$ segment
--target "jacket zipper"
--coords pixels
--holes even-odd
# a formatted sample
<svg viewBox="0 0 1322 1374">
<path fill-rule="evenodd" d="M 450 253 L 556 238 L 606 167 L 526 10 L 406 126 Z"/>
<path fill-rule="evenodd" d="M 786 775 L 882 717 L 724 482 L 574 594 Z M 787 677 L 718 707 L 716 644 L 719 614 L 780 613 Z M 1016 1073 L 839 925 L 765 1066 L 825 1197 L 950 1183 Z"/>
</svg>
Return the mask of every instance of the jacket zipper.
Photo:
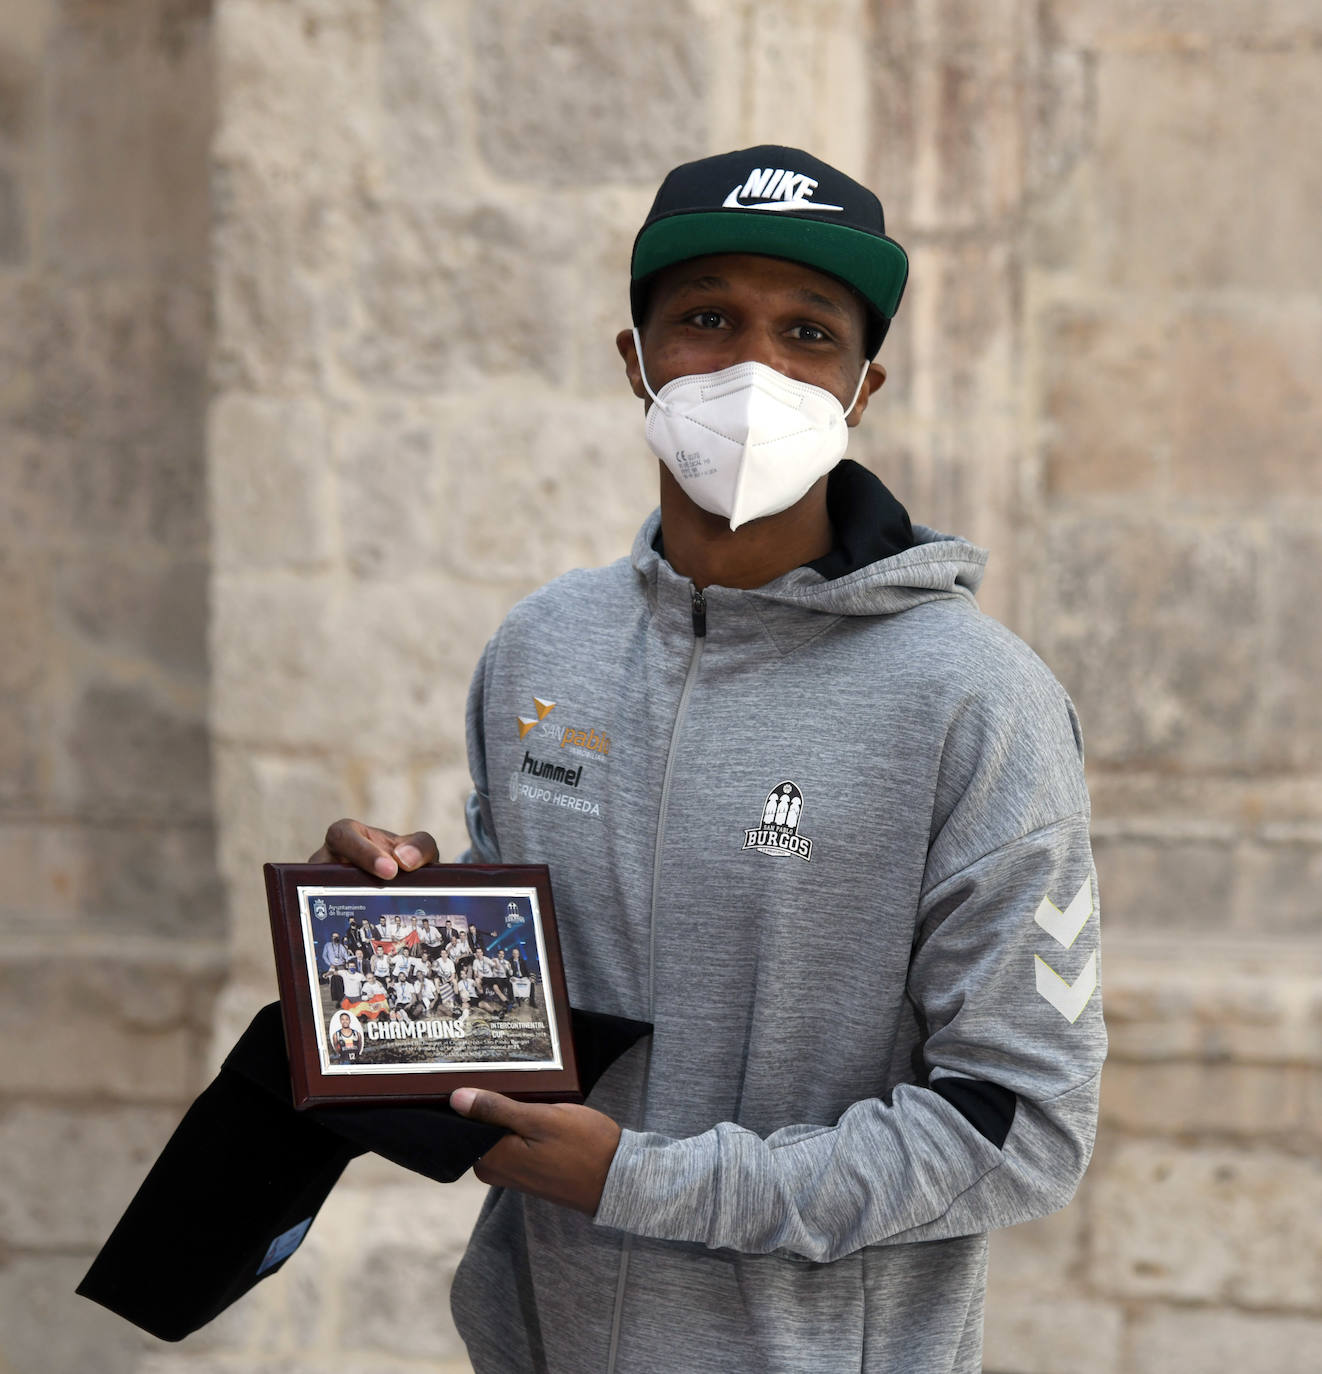
<svg viewBox="0 0 1322 1374">
<path fill-rule="evenodd" d="M 703 590 L 693 585 L 691 592 L 691 611 L 694 640 L 669 744 L 661 791 L 654 857 L 649 923 L 647 1011 L 648 1021 L 654 1020 L 654 966 L 656 914 L 660 882 L 660 868 L 676 746 L 705 645 L 706 629 L 706 602 Z M 633 1233 L 626 1233 L 623 1242 L 613 1308 L 606 1374 L 615 1374 L 628 1269 L 633 1246 Z M 642 1072 L 640 1130 L 645 1127 L 647 1098 L 650 1075 L 651 1046 L 649 1042 Z"/>
</svg>

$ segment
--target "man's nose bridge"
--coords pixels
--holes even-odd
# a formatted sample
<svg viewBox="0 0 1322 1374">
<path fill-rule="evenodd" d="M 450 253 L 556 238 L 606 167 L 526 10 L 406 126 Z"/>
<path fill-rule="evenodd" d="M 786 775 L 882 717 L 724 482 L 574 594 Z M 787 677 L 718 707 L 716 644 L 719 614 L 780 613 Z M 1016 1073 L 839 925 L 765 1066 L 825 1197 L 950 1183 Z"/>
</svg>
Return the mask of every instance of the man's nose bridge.
<svg viewBox="0 0 1322 1374">
<path fill-rule="evenodd" d="M 779 334 L 768 328 L 760 326 L 749 330 L 742 349 L 740 361 L 760 363 L 786 376 L 791 376 L 791 363 Z"/>
</svg>

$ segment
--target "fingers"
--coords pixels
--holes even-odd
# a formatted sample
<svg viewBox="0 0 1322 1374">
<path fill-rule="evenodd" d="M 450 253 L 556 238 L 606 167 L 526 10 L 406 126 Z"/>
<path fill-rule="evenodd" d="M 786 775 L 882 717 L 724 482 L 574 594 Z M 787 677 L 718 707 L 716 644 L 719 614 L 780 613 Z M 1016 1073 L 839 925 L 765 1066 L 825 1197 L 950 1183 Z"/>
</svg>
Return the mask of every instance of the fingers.
<svg viewBox="0 0 1322 1374">
<path fill-rule="evenodd" d="M 537 1104 L 521 1103 L 497 1093 L 471 1088 L 459 1088 L 450 1095 L 450 1105 L 457 1113 L 470 1119 L 502 1127 L 522 1136 L 532 1136 Z"/>
<path fill-rule="evenodd" d="M 324 844 L 308 862 L 347 862 L 383 879 L 394 878 L 401 868 L 408 872 L 437 859 L 438 853 L 436 842 L 426 831 L 402 837 L 393 832 L 346 818 L 335 822 L 327 830 Z"/>
<path fill-rule="evenodd" d="M 420 831 L 400 838 L 394 847 L 393 853 L 401 868 L 407 871 L 411 871 L 425 864 L 437 862 L 439 855 L 438 847 L 433 837 L 427 832 Z"/>
</svg>

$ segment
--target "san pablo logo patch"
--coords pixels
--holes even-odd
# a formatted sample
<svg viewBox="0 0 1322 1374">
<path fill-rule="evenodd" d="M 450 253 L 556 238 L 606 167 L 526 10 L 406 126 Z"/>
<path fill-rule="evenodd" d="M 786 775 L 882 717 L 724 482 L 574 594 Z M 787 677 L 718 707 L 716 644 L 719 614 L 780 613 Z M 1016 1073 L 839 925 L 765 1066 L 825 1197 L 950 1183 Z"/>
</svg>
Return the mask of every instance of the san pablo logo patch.
<svg viewBox="0 0 1322 1374">
<path fill-rule="evenodd" d="M 791 781 L 783 781 L 769 792 L 763 806 L 760 827 L 745 830 L 744 850 L 752 849 L 776 857 L 795 855 L 806 861 L 810 861 L 813 847 L 813 840 L 797 832 L 803 809 L 803 796 L 799 787 Z"/>
</svg>

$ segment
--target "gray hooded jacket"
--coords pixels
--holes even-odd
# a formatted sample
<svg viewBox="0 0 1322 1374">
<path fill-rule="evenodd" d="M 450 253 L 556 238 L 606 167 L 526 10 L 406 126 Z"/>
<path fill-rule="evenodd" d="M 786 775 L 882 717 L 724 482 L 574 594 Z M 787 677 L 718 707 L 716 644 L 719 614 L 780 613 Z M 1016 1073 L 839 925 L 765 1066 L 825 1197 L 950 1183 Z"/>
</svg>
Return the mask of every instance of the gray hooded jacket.
<svg viewBox="0 0 1322 1374">
<path fill-rule="evenodd" d="M 1077 719 L 1063 690 L 1025 644 L 979 612 L 973 598 L 986 556 L 968 543 L 917 528 L 917 546 L 832 581 L 802 567 L 755 591 L 710 587 L 701 599 L 655 550 L 655 512 L 626 561 L 564 576 L 517 605 L 490 644 L 475 676 L 468 714 L 472 861 L 549 863 L 572 1002 L 581 1007 L 654 1021 L 655 1036 L 618 1061 L 589 1100 L 626 1127 L 595 1220 L 508 1191 L 491 1193 L 452 1288 L 455 1317 L 477 1370 L 673 1374 L 677 1371 L 879 1371 L 914 1374 L 979 1370 L 987 1230 L 1048 1213 L 1068 1201 L 1090 1156 L 1105 1035 L 1100 1011 L 1097 903 Z"/>
</svg>

